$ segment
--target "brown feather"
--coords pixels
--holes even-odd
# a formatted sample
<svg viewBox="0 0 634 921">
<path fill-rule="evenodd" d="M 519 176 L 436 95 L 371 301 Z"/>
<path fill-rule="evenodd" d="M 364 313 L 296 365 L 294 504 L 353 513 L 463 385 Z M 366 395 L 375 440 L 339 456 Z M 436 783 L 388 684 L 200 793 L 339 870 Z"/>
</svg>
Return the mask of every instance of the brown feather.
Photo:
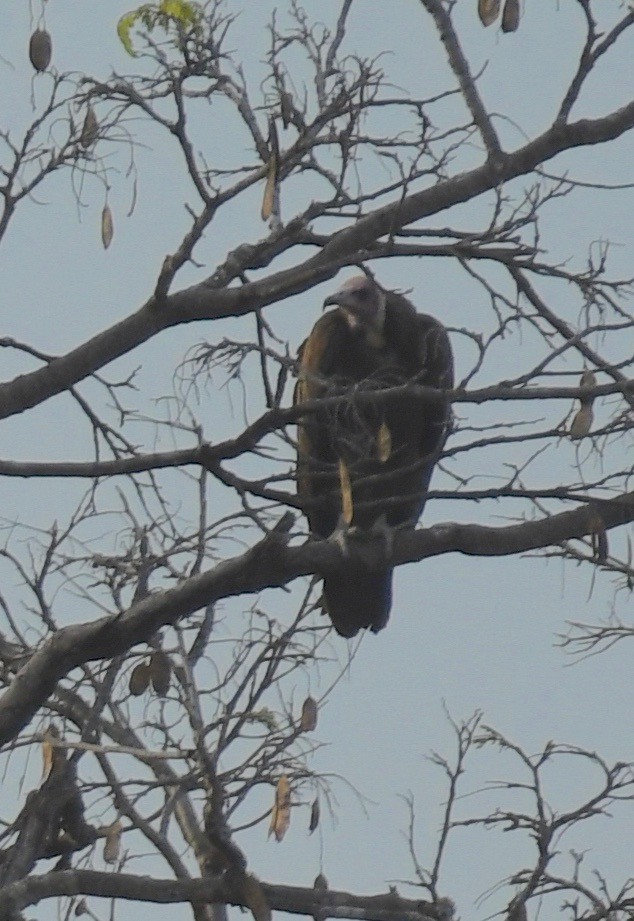
<svg viewBox="0 0 634 921">
<path fill-rule="evenodd" d="M 335 407 L 308 414 L 298 424 L 297 488 L 313 533 L 326 539 L 336 527 L 345 505 L 353 525 L 367 531 L 381 518 L 391 526 L 414 525 L 422 510 L 433 468 L 446 439 L 450 409 L 445 400 L 430 401 L 403 391 L 377 402 L 356 400 L 358 391 L 405 385 L 408 381 L 444 389 L 453 386 L 452 352 L 446 331 L 434 318 L 417 313 L 409 301 L 398 295 L 386 294 L 383 325 L 370 325 L 377 313 L 367 310 L 368 297 L 357 307 L 353 300 L 363 288 L 358 278 L 350 281 L 327 301 L 343 305 L 321 316 L 299 351 L 300 366 L 294 399 L 295 406 L 330 395 L 342 397 Z M 329 576 L 324 585 L 325 604 L 338 632 L 350 637 L 366 626 L 378 632 L 387 622 L 391 600 L 391 569 L 370 572 L 359 563 L 349 566 L 346 576 Z M 342 495 L 342 464 L 348 473 L 346 496 Z M 386 447 L 385 432 L 389 432 L 389 451 Z M 371 319 L 364 327 L 365 315 Z"/>
</svg>

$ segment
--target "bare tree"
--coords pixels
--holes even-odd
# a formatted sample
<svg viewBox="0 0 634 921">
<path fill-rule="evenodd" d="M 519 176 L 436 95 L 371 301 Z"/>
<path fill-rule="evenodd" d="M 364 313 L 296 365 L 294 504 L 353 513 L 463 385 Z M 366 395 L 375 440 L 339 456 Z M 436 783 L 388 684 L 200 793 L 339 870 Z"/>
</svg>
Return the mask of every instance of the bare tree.
<svg viewBox="0 0 634 921">
<path fill-rule="evenodd" d="M 13 919 L 39 901 L 64 896 L 63 911 L 93 914 L 89 896 L 154 903 L 187 903 L 199 921 L 239 904 L 264 921 L 273 909 L 306 915 L 388 921 L 452 916 L 451 894 L 441 890 L 440 871 L 449 836 L 474 825 L 522 834 L 532 847 L 529 863 L 506 880 L 509 918 L 520 919 L 537 904 L 563 909 L 574 919 L 633 917 L 631 880 L 614 892 L 603 877 L 586 874 L 579 851 L 562 858 L 561 838 L 570 830 L 634 797 L 632 767 L 555 741 L 534 756 L 475 717 L 454 725 L 456 758 L 432 757 L 447 781 L 447 800 L 435 860 L 425 867 L 417 856 L 415 802 L 411 797 L 409 840 L 419 899 L 402 898 L 395 890 L 373 898 L 328 890 L 324 879 L 305 889 L 261 882 L 250 873 L 239 833 L 260 824 L 281 839 L 293 813 L 303 811 L 312 832 L 340 780 L 312 770 L 313 732 L 323 697 L 297 699 L 298 680 L 326 662 L 350 660 L 321 611 L 319 577 L 347 565 L 339 543 L 308 539 L 294 485 L 295 425 L 300 417 L 288 394 L 297 363 L 285 332 L 284 310 L 266 311 L 356 266 L 377 274 L 397 259 L 407 289 L 420 260 L 445 260 L 473 286 L 475 306 L 451 327 L 459 382 L 448 394 L 455 419 L 430 499 L 466 503 L 473 520 L 395 532 L 388 548 L 378 539 L 364 542 L 362 553 L 397 565 L 449 553 L 502 556 L 534 551 L 591 568 L 621 593 L 634 585 L 631 543 L 623 528 L 634 520 L 631 476 L 634 320 L 629 305 L 633 279 L 615 276 L 601 227 L 587 252 L 552 253 L 545 243 L 561 206 L 588 188 L 614 195 L 600 175 L 601 151 L 634 128 L 634 97 L 615 104 L 607 91 L 601 113 L 583 116 L 587 88 L 600 71 L 609 87 L 612 58 L 631 45 L 634 10 L 617 0 L 575 0 L 583 30 L 576 69 L 561 95 L 553 92 L 551 121 L 540 132 L 520 139 L 516 113 L 489 112 L 459 24 L 469 15 L 471 30 L 502 21 L 500 36 L 522 29 L 519 4 L 428 0 L 407 7 L 414 28 L 433 29 L 448 66 L 443 91 L 423 95 L 392 82 L 387 57 L 365 56 L 348 37 L 355 15 L 380 30 L 380 13 L 344 0 L 331 22 L 291 1 L 271 14 L 260 70 L 250 71 L 252 51 L 233 44 L 234 11 L 222 3 L 163 0 L 134 9 L 121 19 L 112 52 L 127 51 L 128 70 L 105 76 L 59 72 L 43 13 L 32 21 L 33 110 L 0 131 L 0 241 L 10 234 L 14 217 L 56 183 L 66 181 L 80 210 L 91 190 L 103 191 L 102 240 L 107 249 L 119 231 L 110 195 L 120 187 L 135 201 L 139 151 L 176 145 L 180 182 L 187 184 L 186 227 L 164 259 L 142 306 L 126 305 L 123 319 L 60 356 L 7 336 L 0 343 L 20 373 L 0 386 L 0 415 L 32 418 L 32 443 L 39 447 L 38 408 L 60 394 L 70 419 L 67 458 L 0 461 L 1 477 L 83 484 L 80 497 L 69 488 L 65 516 L 50 513 L 45 524 L 4 520 L 0 727 L 9 775 L 16 771 L 30 790 L 22 809 L 3 802 L 0 916 Z M 173 369 L 173 389 L 156 400 L 139 388 L 137 349 L 189 323 L 197 339 Z M 498 783 L 502 805 L 485 797 L 482 815 L 466 810 L 460 797 L 467 762 L 490 749 L 503 752 L 514 773 Z M 561 810 L 550 807 L 542 775 L 571 762 L 589 764 L 595 783 L 586 799 Z M 228 383 L 243 401 L 243 423 L 233 419 L 229 436 L 210 440 L 203 426 L 216 391 Z M 631 635 L 633 628 L 615 619 L 607 625 L 574 624 L 563 643 L 586 652 Z M 228 239 L 233 214 L 253 211 L 253 232 L 206 271 L 205 234 Z M 548 460 L 561 445 L 576 445 L 574 469 L 566 482 Z M 596 179 L 581 182 L 571 174 L 569 157 L 581 149 L 595 166 Z M 41 780 L 16 767 L 24 751 L 40 747 L 45 762 Z M 220 152 L 208 125 L 244 140 Z M 225 321 L 246 317 L 252 334 L 240 340 Z M 97 846 L 114 873 L 90 869 Z M 106 367 L 124 355 L 133 359 L 121 376 Z M 481 200 L 485 219 L 474 225 L 468 205 Z M 503 526 L 490 523 L 492 507 L 514 520 Z M 76 444 L 88 437 L 93 451 L 78 461 Z M 286 600 L 275 605 L 259 594 L 269 587 Z M 422 399 L 439 393 L 408 383 Z"/>
</svg>

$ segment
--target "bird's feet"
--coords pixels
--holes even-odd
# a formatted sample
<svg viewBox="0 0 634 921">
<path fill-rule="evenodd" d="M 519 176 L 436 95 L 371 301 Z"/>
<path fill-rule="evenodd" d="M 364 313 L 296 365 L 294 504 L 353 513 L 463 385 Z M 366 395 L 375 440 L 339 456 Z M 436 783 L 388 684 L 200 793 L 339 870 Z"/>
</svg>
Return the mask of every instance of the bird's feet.
<svg viewBox="0 0 634 921">
<path fill-rule="evenodd" d="M 383 555 L 387 560 L 391 559 L 394 545 L 394 530 L 387 522 L 386 516 L 384 514 L 375 520 L 369 529 L 365 529 L 349 524 L 343 515 L 341 515 L 336 527 L 328 539 L 339 547 L 343 556 L 347 557 L 351 556 L 351 542 L 366 542 L 380 538 L 383 546 Z"/>
<path fill-rule="evenodd" d="M 350 524 L 345 516 L 342 513 L 335 528 L 327 540 L 336 544 L 344 557 L 350 557 L 349 538 L 358 536 L 360 532 L 359 528 Z"/>
</svg>

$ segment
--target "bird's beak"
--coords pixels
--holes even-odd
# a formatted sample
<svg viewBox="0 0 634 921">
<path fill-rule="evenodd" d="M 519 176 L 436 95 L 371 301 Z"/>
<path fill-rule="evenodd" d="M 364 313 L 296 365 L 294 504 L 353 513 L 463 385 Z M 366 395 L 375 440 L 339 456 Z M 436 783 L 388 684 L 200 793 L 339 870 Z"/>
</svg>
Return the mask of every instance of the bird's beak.
<svg viewBox="0 0 634 921">
<path fill-rule="evenodd" d="M 330 295 L 324 300 L 323 305 L 324 309 L 329 306 L 339 306 L 344 308 L 352 306 L 350 298 L 345 291 L 339 291 Z"/>
</svg>

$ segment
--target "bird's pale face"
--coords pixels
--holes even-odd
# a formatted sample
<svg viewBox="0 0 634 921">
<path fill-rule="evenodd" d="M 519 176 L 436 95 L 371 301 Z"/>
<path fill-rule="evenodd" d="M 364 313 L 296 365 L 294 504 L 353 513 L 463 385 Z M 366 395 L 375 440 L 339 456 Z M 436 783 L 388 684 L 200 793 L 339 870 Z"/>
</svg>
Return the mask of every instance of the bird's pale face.
<svg viewBox="0 0 634 921">
<path fill-rule="evenodd" d="M 385 318 L 385 294 L 368 276 L 362 275 L 349 279 L 334 294 L 329 296 L 324 302 L 324 307 L 334 305 L 339 307 L 351 329 L 373 334 L 375 336 L 381 336 Z"/>
</svg>

